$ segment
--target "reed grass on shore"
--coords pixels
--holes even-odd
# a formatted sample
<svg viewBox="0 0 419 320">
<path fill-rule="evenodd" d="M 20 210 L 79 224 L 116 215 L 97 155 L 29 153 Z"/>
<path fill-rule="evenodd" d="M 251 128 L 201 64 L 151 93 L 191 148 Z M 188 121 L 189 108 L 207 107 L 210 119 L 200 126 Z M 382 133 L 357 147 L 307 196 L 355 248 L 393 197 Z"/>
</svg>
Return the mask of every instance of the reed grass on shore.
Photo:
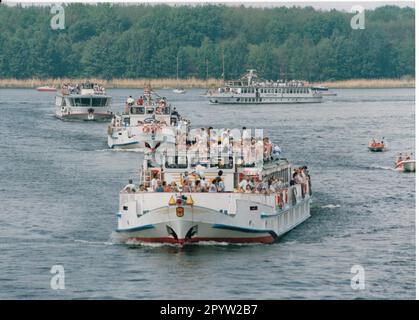
<svg viewBox="0 0 419 320">
<path fill-rule="evenodd" d="M 184 88 L 209 88 L 221 86 L 223 83 L 222 79 L 217 79 L 213 78 L 205 80 L 195 78 L 181 79 L 177 80 L 172 78 L 156 79 L 148 79 L 144 78 L 134 79 L 116 79 L 108 80 L 93 78 L 87 78 L 71 79 L 67 78 L 43 79 L 31 78 L 33 79 L 0 79 L 0 88 L 34 88 L 47 85 L 60 88 L 62 83 L 81 83 L 87 81 L 101 84 L 106 88 L 142 88 L 146 85 L 150 84 L 154 88 L 174 88 L 178 86 Z M 337 81 L 330 81 L 314 83 L 312 85 L 321 85 L 333 88 L 415 88 L 415 79 L 411 78 L 402 78 L 400 79 L 356 79 Z"/>
</svg>

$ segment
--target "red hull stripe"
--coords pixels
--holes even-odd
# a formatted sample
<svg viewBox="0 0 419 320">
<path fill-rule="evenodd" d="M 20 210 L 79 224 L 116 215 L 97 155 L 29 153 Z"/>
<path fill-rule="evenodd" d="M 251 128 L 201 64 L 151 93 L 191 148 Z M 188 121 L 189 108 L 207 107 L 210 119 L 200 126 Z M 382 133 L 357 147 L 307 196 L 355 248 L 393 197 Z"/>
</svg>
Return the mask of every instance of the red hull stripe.
<svg viewBox="0 0 419 320">
<path fill-rule="evenodd" d="M 140 242 L 153 243 L 160 243 L 179 244 L 194 243 L 206 241 L 220 242 L 235 243 L 270 243 L 274 242 L 274 238 L 271 236 L 263 236 L 259 237 L 254 237 L 242 238 L 236 237 L 227 238 L 195 237 L 191 239 L 184 240 L 186 239 L 175 239 L 171 237 L 158 237 L 154 238 L 132 237 L 128 239 Z"/>
</svg>

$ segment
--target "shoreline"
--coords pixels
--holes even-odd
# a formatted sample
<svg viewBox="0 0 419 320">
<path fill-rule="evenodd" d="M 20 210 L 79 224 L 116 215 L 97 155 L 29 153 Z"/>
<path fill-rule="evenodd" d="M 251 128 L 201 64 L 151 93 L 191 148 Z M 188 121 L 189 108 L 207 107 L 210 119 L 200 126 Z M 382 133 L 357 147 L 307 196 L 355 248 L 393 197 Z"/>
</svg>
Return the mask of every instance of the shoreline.
<svg viewBox="0 0 419 320">
<path fill-rule="evenodd" d="M 162 89 L 172 89 L 178 86 L 186 89 L 197 88 L 201 89 L 218 87 L 223 85 L 223 80 L 213 78 L 206 80 L 194 78 L 182 79 L 177 80 L 172 78 L 154 79 L 147 79 L 143 78 L 133 79 L 117 79 L 107 80 L 95 78 L 77 78 L 72 79 L 68 78 L 42 79 L 32 78 L 34 79 L 0 79 L 0 89 L 34 89 L 41 86 L 52 86 L 57 88 L 61 88 L 61 83 L 81 83 L 87 81 L 95 83 L 99 83 L 108 89 L 116 88 L 121 89 L 135 89 L 142 88 L 147 85 L 151 85 L 153 88 Z M 355 79 L 335 81 L 314 82 L 309 84 L 310 86 L 319 85 L 325 86 L 331 89 L 375 89 L 398 88 L 415 88 L 415 78 L 402 78 L 400 79 Z"/>
</svg>

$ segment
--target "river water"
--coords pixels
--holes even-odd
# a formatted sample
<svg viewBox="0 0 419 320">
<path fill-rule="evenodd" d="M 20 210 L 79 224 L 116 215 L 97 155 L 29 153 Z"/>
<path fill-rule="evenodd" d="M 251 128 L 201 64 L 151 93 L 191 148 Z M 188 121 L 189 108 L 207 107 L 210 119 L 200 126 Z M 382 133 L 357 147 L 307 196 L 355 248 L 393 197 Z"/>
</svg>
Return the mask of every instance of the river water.
<svg viewBox="0 0 419 320">
<path fill-rule="evenodd" d="M 41 93 L 34 90 L 2 89 L 0 93 L 0 144 L 2 148 L 0 155 L 0 298 L 7 299 L 246 299 L 388 299 L 415 298 L 415 174 L 395 172 L 392 168 L 398 152 L 413 151 L 415 139 L 414 104 L 414 89 L 336 90 L 339 96 L 325 98 L 324 104 L 237 106 L 210 105 L 200 95 L 203 90 L 189 90 L 187 94 L 174 96 L 170 90 L 160 90 L 194 126 L 262 128 L 282 149 L 285 156 L 297 165 L 307 164 L 312 177 L 314 194 L 311 218 L 272 245 L 197 245 L 181 248 L 175 246 L 118 244 L 113 240 L 118 204 L 118 192 L 129 178 L 135 178 L 141 163 L 141 153 L 107 150 L 106 123 L 63 122 L 53 117 L 54 93 Z M 51 268 L 55 265 L 63 266 L 65 273 L 65 290 L 51 290 Z M 361 265 L 365 274 L 365 290 L 354 290 L 351 286 L 351 267 Z M 127 95 L 139 96 L 140 90 L 108 90 L 113 97 L 115 109 L 121 110 Z M 390 149 L 383 153 L 369 153 L 367 144 L 371 137 L 386 138 Z"/>
</svg>

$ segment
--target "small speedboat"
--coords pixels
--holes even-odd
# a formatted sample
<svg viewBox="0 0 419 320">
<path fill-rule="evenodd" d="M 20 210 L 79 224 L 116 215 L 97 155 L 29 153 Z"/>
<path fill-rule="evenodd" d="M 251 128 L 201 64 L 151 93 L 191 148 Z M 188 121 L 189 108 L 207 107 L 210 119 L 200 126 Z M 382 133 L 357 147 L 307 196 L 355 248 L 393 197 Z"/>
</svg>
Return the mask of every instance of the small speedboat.
<svg viewBox="0 0 419 320">
<path fill-rule="evenodd" d="M 384 141 L 380 142 L 371 141 L 368 146 L 368 149 L 373 152 L 380 152 L 384 151 L 385 147 Z"/>
<path fill-rule="evenodd" d="M 396 169 L 400 171 L 407 172 L 415 172 L 415 160 L 411 160 L 409 159 L 407 160 L 403 160 L 396 162 Z"/>
<path fill-rule="evenodd" d="M 173 90 L 173 93 L 180 94 L 185 94 L 186 92 L 187 91 L 181 88 L 179 88 L 181 89 L 177 88 Z"/>
<path fill-rule="evenodd" d="M 40 86 L 42 87 L 37 87 L 36 90 L 42 92 L 53 92 L 57 91 L 57 89 L 53 87 L 47 86 Z"/>
<path fill-rule="evenodd" d="M 322 95 L 323 96 L 337 96 L 337 93 L 333 92 L 330 92 L 328 87 L 323 86 L 319 85 L 321 86 L 313 86 L 312 89 L 313 91 Z"/>
</svg>

